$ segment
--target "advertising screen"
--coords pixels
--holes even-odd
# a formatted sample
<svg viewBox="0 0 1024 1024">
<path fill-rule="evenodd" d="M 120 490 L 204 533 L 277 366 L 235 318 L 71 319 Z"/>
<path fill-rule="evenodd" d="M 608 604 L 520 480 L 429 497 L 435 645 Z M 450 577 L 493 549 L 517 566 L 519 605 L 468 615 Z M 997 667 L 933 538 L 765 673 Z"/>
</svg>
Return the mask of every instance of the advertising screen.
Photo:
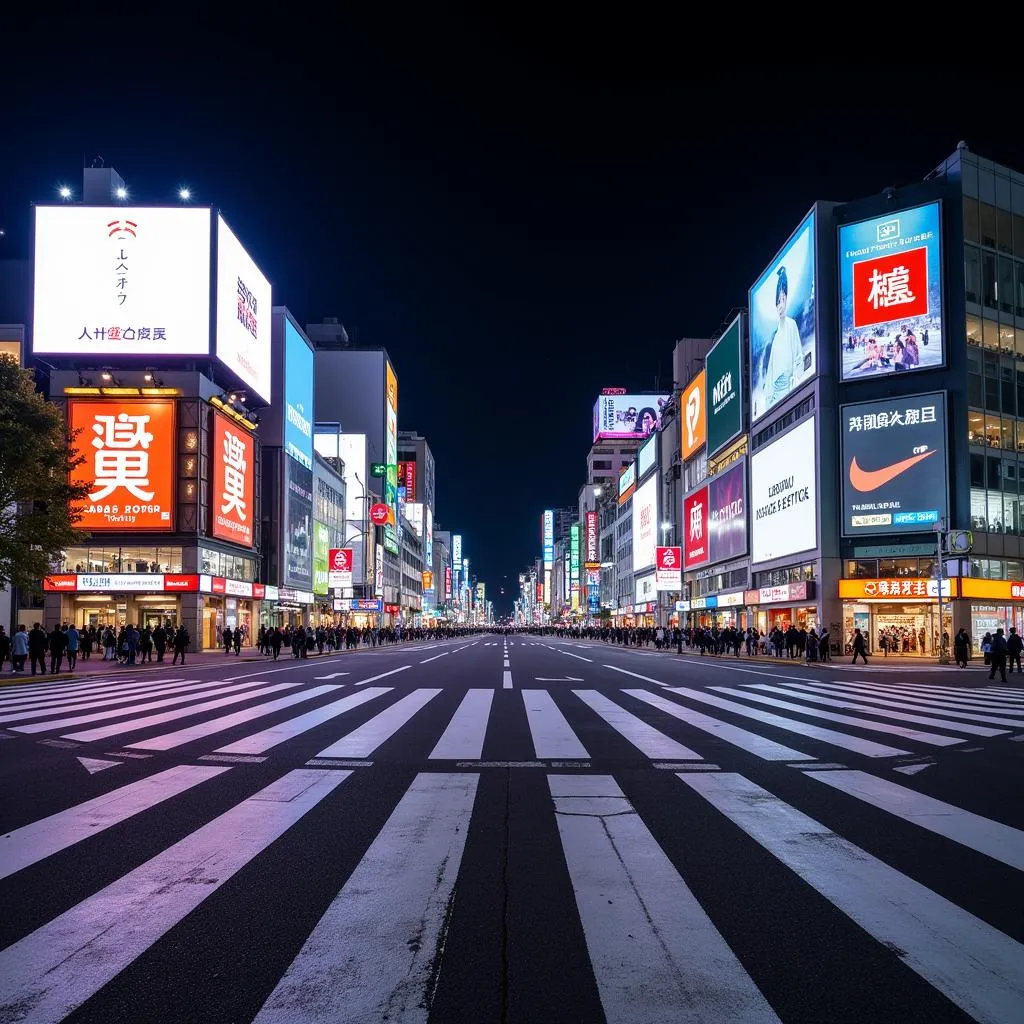
<svg viewBox="0 0 1024 1024">
<path fill-rule="evenodd" d="M 312 469 L 313 437 L 313 392 L 314 358 L 313 352 L 286 316 L 285 321 L 285 406 L 284 441 L 287 454 L 308 468 Z"/>
<path fill-rule="evenodd" d="M 742 314 L 733 321 L 707 355 L 706 366 L 707 451 L 709 455 L 713 455 L 740 435 L 743 429 L 743 413 L 740 386 L 742 379 Z"/>
<path fill-rule="evenodd" d="M 461 565 L 463 556 L 462 555 L 463 542 L 462 541 L 462 535 L 456 534 L 452 538 L 452 560 L 457 572 Z"/>
<path fill-rule="evenodd" d="M 752 508 L 751 525 L 751 557 L 753 562 L 763 562 L 812 549 L 817 545 L 816 513 L 817 497 L 815 463 L 815 430 L 814 417 L 809 417 L 777 440 L 754 453 L 751 459 L 750 503 Z"/>
<path fill-rule="evenodd" d="M 816 373 L 816 304 L 815 218 L 812 210 L 749 292 L 749 327 L 751 394 L 751 420 L 756 421 Z"/>
<path fill-rule="evenodd" d="M 216 357 L 262 400 L 271 402 L 271 285 L 222 218 L 218 214 L 216 310 Z"/>
<path fill-rule="evenodd" d="M 684 567 L 690 568 L 709 563 L 710 557 L 708 533 L 708 488 L 706 484 L 684 499 L 683 510 L 684 541 L 683 548 Z"/>
<path fill-rule="evenodd" d="M 842 380 L 853 380 L 937 367 L 944 363 L 944 346 L 942 302 L 941 206 L 938 201 L 839 227 L 840 331 L 842 346 Z"/>
<path fill-rule="evenodd" d="M 585 562 L 589 565 L 599 562 L 600 555 L 599 550 L 599 524 L 597 511 L 591 510 L 586 512 L 585 517 Z"/>
<path fill-rule="evenodd" d="M 175 452 L 175 406 L 173 402 L 123 399 L 102 401 L 70 401 L 68 416 L 73 439 L 73 454 L 84 460 L 71 471 L 71 483 L 86 483 L 91 488 L 85 500 L 75 505 L 76 526 L 82 530 L 169 531 L 174 530 Z"/>
<path fill-rule="evenodd" d="M 656 575 L 655 583 L 657 591 L 680 591 L 682 587 L 682 573 L 683 565 L 681 547 L 659 546 L 656 550 Z"/>
<path fill-rule="evenodd" d="M 652 476 L 635 491 L 632 500 L 632 552 L 634 573 L 653 566 L 655 562 L 655 550 L 657 543 L 657 533 L 658 511 L 657 506 L 658 482 L 657 477 Z"/>
<path fill-rule="evenodd" d="M 543 513 L 542 520 L 542 535 L 543 557 L 544 567 L 547 569 L 552 568 L 554 557 L 553 546 L 554 548 L 554 514 L 553 510 L 547 510 Z"/>
<path fill-rule="evenodd" d="M 385 453 L 387 468 L 385 479 L 384 496 L 385 503 L 393 510 L 393 520 L 399 522 L 398 495 L 398 469 L 397 465 L 398 447 L 397 437 L 398 415 L 398 388 L 396 375 L 389 361 L 385 361 Z M 384 527 L 384 545 L 386 550 L 395 555 L 399 554 L 398 536 L 394 526 L 390 523 Z"/>
<path fill-rule="evenodd" d="M 657 446 L 658 442 L 657 435 L 653 436 L 640 447 L 637 454 L 636 469 L 637 475 L 641 478 L 654 466 L 657 460 Z"/>
<path fill-rule="evenodd" d="M 705 405 L 706 401 L 706 372 L 702 369 L 683 391 L 681 402 L 682 412 L 682 457 L 687 460 L 706 443 Z"/>
<path fill-rule="evenodd" d="M 213 466 L 213 492 L 211 498 L 211 536 L 248 547 L 253 547 L 254 495 L 254 442 L 252 436 L 220 413 L 213 412 L 214 426 L 211 459 Z"/>
<path fill-rule="evenodd" d="M 895 534 L 929 530 L 947 514 L 947 434 L 944 392 L 929 393 L 841 406 L 842 436 L 842 456 L 843 536 Z"/>
<path fill-rule="evenodd" d="M 637 478 L 637 462 L 632 462 L 621 470 L 618 480 L 618 501 L 619 505 L 623 505 L 634 492 Z"/>
<path fill-rule="evenodd" d="M 402 461 L 398 463 L 398 477 L 400 485 L 405 487 L 407 501 L 412 502 L 416 501 L 416 463 L 413 459 L 409 461 Z"/>
<path fill-rule="evenodd" d="M 708 527 L 711 562 L 717 562 L 743 556 L 747 551 L 746 499 L 746 461 L 740 461 L 724 471 L 710 478 L 708 485 Z"/>
<path fill-rule="evenodd" d="M 633 395 L 602 395 L 598 397 L 594 410 L 594 441 L 600 438 L 612 439 L 645 438 L 660 427 L 662 409 L 669 399 L 668 395 L 645 394 Z"/>
<path fill-rule="evenodd" d="M 313 536 L 312 525 L 313 475 L 311 471 L 294 460 L 286 458 L 286 497 L 283 576 L 285 585 L 301 589 L 312 589 L 313 570 L 312 559 Z"/>
<path fill-rule="evenodd" d="M 208 355 L 210 339 L 210 210 L 200 208 L 41 206 L 35 208 L 35 234 L 32 348 L 35 354 L 72 355 L 86 359 L 95 356 L 161 356 Z"/>
<path fill-rule="evenodd" d="M 312 589 L 315 594 L 327 594 L 329 587 L 329 567 L 330 533 L 327 525 L 318 521 L 313 522 L 313 584 Z"/>
<path fill-rule="evenodd" d="M 570 571 L 572 580 L 577 581 L 580 579 L 580 561 L 581 535 L 580 526 L 577 522 L 570 525 Z"/>
</svg>

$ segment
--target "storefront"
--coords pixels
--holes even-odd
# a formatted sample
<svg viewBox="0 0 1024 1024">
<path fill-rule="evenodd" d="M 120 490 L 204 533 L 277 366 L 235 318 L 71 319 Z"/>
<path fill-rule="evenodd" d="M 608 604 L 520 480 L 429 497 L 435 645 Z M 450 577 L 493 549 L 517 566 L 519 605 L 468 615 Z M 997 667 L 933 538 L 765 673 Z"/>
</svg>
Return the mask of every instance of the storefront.
<svg viewBox="0 0 1024 1024">
<path fill-rule="evenodd" d="M 50 576 L 43 581 L 44 593 L 60 594 L 59 621 L 75 624 L 79 629 L 93 627 L 100 629 L 109 626 L 116 630 L 129 624 L 142 628 L 174 628 L 186 618 L 182 608 L 182 595 L 199 593 L 200 577 L 196 574 L 147 573 L 67 573 Z"/>
<path fill-rule="evenodd" d="M 816 602 L 816 582 L 809 580 L 743 591 L 743 602 L 748 611 L 748 625 L 756 627 L 763 635 L 778 628 L 784 631 L 791 626 L 809 631 L 820 627 Z"/>
<path fill-rule="evenodd" d="M 293 628 L 310 625 L 315 613 L 313 592 L 294 589 L 290 587 L 274 587 L 266 586 L 267 595 L 261 607 L 260 622 L 269 628 L 276 627 L 283 629 L 287 627 Z"/>
<path fill-rule="evenodd" d="M 851 653 L 854 630 L 859 628 L 866 639 L 869 653 L 917 657 L 938 657 L 940 641 L 939 614 L 939 581 L 935 579 L 911 578 L 886 579 L 843 579 L 839 581 L 839 596 L 842 602 L 844 653 Z M 953 634 L 953 600 L 957 595 L 957 581 L 946 578 L 941 581 L 943 631 L 950 638 Z M 963 580 L 959 583 L 987 582 Z"/>
<path fill-rule="evenodd" d="M 256 624 L 259 619 L 259 604 L 265 597 L 265 586 L 261 584 L 201 574 L 199 578 L 199 592 L 204 595 L 202 605 L 202 649 L 215 649 L 223 646 L 223 632 L 225 628 L 241 629 L 243 634 L 242 646 L 253 646 L 256 639 Z"/>
<path fill-rule="evenodd" d="M 986 633 L 994 633 L 996 629 L 1002 627 L 1007 634 L 1011 626 L 1024 636 L 1024 582 L 964 577 L 959 580 L 961 601 L 958 608 L 957 625 L 966 628 L 972 640 L 973 652 L 979 653 L 982 639 Z"/>
<path fill-rule="evenodd" d="M 384 607 L 383 599 L 355 599 L 339 598 L 333 600 L 332 606 L 335 613 L 340 617 L 342 625 L 359 629 L 379 627 Z"/>
</svg>

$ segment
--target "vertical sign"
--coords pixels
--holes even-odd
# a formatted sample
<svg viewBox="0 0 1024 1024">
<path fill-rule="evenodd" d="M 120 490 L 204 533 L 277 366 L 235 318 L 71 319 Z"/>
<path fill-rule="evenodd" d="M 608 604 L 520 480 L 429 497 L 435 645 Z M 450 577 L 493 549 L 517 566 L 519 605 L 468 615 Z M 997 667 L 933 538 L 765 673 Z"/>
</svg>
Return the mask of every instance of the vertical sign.
<svg viewBox="0 0 1024 1024">
<path fill-rule="evenodd" d="M 585 553 L 585 561 L 588 567 L 599 562 L 598 511 L 587 511 L 585 515 L 586 542 Z"/>
<path fill-rule="evenodd" d="M 254 496 L 254 442 L 251 435 L 219 412 L 214 411 L 213 448 L 211 460 L 213 464 L 213 490 L 211 498 L 211 536 L 248 547 L 253 546 Z"/>
<path fill-rule="evenodd" d="M 706 564 L 710 559 L 708 540 L 708 486 L 704 485 L 692 494 L 686 497 L 683 502 L 684 558 L 686 568 Z"/>
<path fill-rule="evenodd" d="M 385 454 L 387 466 L 385 481 L 385 503 L 392 508 L 395 524 L 400 522 L 398 503 L 398 469 L 397 465 L 398 447 L 397 437 L 398 417 L 398 393 L 397 378 L 389 361 L 385 360 Z M 399 551 L 397 532 L 393 524 L 389 523 L 384 526 L 384 546 L 391 553 L 397 555 Z"/>
<path fill-rule="evenodd" d="M 742 376 L 742 313 L 733 321 L 707 355 L 706 361 L 707 409 L 707 453 L 712 456 L 740 435 L 743 429 L 742 401 L 740 387 Z"/>
<path fill-rule="evenodd" d="M 705 401 L 706 373 L 703 368 L 684 390 L 681 401 L 682 413 L 682 457 L 687 460 L 706 443 Z"/>
</svg>

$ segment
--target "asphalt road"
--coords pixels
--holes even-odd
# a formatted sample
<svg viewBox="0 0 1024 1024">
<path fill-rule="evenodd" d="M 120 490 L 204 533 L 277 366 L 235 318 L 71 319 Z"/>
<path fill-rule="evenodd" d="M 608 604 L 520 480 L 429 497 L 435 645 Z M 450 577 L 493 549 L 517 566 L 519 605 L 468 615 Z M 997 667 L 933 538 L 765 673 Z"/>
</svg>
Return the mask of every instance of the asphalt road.
<svg viewBox="0 0 1024 1024">
<path fill-rule="evenodd" d="M 26 682 L 0 691 L 0 1022 L 133 1022 L 471 1022 L 477 1024 L 800 1022 L 842 1024 L 1024 1020 L 1024 686 L 1016 674 L 1003 686 L 980 671 L 859 669 L 686 657 L 532 636 L 486 636 L 271 663 L 229 659 L 72 681 Z"/>
</svg>

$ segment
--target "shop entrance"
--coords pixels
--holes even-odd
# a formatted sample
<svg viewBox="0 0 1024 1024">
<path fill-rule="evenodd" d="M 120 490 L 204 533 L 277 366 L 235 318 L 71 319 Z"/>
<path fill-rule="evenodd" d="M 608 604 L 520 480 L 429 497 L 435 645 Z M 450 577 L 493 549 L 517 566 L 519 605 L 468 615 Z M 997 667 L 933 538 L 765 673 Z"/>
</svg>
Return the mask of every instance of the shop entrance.
<svg viewBox="0 0 1024 1024">
<path fill-rule="evenodd" d="M 869 654 L 885 656 L 918 657 L 938 657 L 940 643 L 937 604 L 920 602 L 903 604 L 863 603 L 844 605 L 844 646 L 846 653 L 852 653 L 852 638 L 855 628 L 860 628 L 867 641 Z M 944 631 L 952 638 L 952 620 L 951 605 L 943 606 Z"/>
</svg>

